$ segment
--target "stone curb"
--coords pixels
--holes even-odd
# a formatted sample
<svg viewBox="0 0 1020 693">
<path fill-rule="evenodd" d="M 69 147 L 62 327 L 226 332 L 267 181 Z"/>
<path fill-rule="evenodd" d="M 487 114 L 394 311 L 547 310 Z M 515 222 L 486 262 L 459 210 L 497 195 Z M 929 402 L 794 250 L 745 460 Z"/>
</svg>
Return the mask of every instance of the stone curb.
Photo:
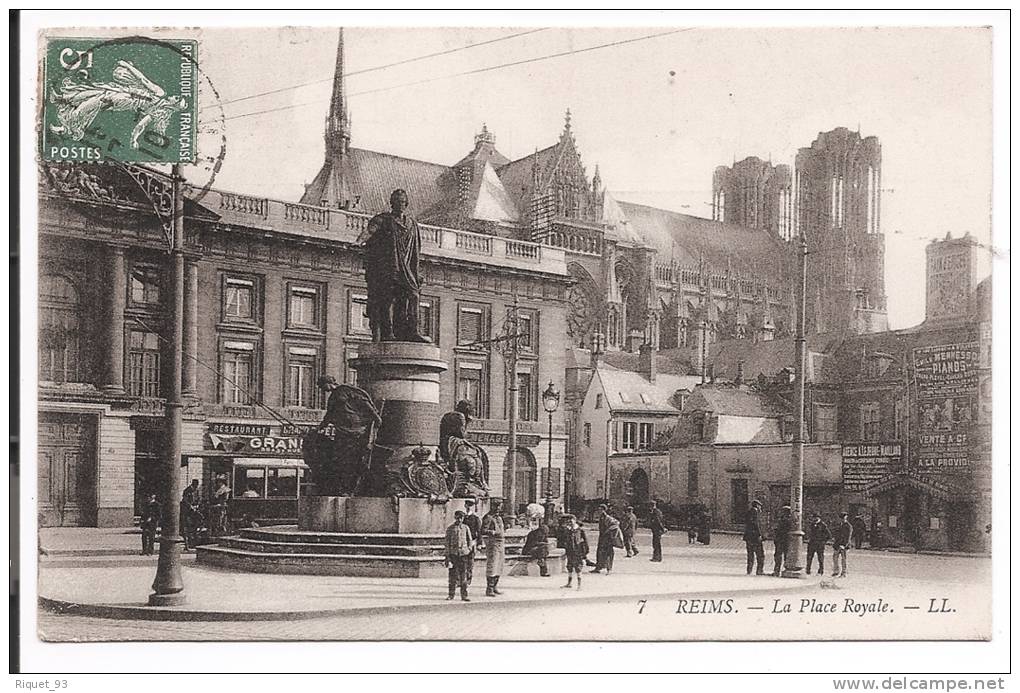
<svg viewBox="0 0 1020 693">
<path fill-rule="evenodd" d="M 307 620 L 347 614 L 356 615 L 389 614 L 426 608 L 443 608 L 445 603 L 352 607 L 314 610 L 250 612 L 190 610 L 179 608 L 77 603 L 41 596 L 37 599 L 41 607 L 59 614 L 126 620 L 193 621 L 262 621 Z M 456 600 L 452 603 L 463 609 L 482 609 L 510 605 L 534 606 L 539 605 L 562 606 L 575 603 L 592 603 L 636 598 L 708 598 L 726 596 L 761 595 L 787 593 L 810 583 L 799 580 L 787 580 L 789 587 L 775 587 L 744 590 L 735 593 L 718 590 L 685 593 L 672 591 L 643 594 L 617 595 L 588 595 L 563 599 L 527 599 L 503 601 L 496 599 L 483 601 L 479 597 L 466 604 Z"/>
</svg>

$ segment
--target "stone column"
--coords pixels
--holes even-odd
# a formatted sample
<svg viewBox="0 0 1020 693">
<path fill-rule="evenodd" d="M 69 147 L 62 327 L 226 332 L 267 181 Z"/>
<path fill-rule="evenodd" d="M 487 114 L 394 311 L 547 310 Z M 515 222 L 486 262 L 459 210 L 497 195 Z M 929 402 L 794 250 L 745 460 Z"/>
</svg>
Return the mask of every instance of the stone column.
<svg viewBox="0 0 1020 693">
<path fill-rule="evenodd" d="M 182 366 L 182 396 L 186 399 L 192 399 L 198 397 L 197 382 L 197 362 L 193 359 L 197 356 L 198 348 L 198 265 L 196 260 L 187 260 L 185 270 L 184 323 L 184 343 L 183 348 L 184 354 Z"/>
<path fill-rule="evenodd" d="M 109 315 L 106 338 L 108 369 L 103 391 L 113 394 L 124 394 L 124 316 L 126 304 L 127 282 L 124 249 L 120 247 L 111 247 L 109 258 L 109 284 L 108 295 Z"/>
</svg>

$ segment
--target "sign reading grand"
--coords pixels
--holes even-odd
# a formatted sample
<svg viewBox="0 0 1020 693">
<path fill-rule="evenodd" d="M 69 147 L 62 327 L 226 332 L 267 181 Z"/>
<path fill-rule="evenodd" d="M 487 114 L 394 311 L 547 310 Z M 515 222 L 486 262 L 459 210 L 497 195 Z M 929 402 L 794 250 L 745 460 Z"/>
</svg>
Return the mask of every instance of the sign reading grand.
<svg viewBox="0 0 1020 693">
<path fill-rule="evenodd" d="M 842 446 L 842 472 L 844 489 L 848 491 L 860 491 L 870 484 L 896 471 L 900 464 L 902 453 L 902 446 L 898 443 L 859 442 L 861 443 L 847 443 Z"/>
<path fill-rule="evenodd" d="M 919 418 L 918 430 L 913 433 L 916 452 L 913 461 L 919 473 L 950 473 L 969 472 L 976 412 L 979 357 L 979 350 L 977 342 L 921 347 L 913 349 L 916 401 Z"/>
<path fill-rule="evenodd" d="M 136 37 L 111 40 L 76 38 L 49 38 L 45 54 L 42 137 L 43 160 L 77 163 L 107 161 L 165 163 L 194 163 L 197 122 L 195 64 L 196 41 L 190 40 L 157 40 Z"/>
</svg>

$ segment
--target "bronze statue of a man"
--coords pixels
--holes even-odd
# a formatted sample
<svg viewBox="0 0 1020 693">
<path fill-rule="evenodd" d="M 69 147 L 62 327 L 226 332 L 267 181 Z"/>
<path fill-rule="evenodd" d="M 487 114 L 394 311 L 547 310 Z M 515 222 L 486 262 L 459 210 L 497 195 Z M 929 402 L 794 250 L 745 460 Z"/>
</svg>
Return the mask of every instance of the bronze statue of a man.
<svg viewBox="0 0 1020 693">
<path fill-rule="evenodd" d="M 420 290 L 420 261 L 421 235 L 416 221 L 406 213 L 409 202 L 408 194 L 400 188 L 390 194 L 391 211 L 379 214 L 371 219 L 361 240 L 364 251 L 364 260 L 368 293 L 367 310 L 374 341 L 394 341 L 427 342 L 431 341 L 418 333 L 418 313 Z"/>
</svg>

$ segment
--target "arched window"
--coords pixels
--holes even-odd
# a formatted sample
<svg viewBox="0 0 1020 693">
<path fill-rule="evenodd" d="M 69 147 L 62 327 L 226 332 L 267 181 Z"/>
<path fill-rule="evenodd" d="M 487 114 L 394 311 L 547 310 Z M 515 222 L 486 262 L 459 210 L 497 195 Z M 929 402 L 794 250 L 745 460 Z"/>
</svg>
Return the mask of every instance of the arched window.
<svg viewBox="0 0 1020 693">
<path fill-rule="evenodd" d="M 515 452 L 516 457 L 515 464 L 515 475 L 516 479 L 515 498 L 517 507 L 513 509 L 515 513 L 527 504 L 536 502 L 537 494 L 537 466 L 535 458 L 531 451 L 526 448 L 518 447 Z M 510 469 L 509 458 L 504 462 L 503 479 L 503 496 L 509 503 L 510 491 Z"/>
<path fill-rule="evenodd" d="M 41 275 L 40 280 L 39 334 L 40 347 L 39 366 L 39 380 L 58 383 L 81 382 L 83 373 L 81 364 L 80 343 L 79 294 L 74 284 L 66 277 L 59 275 Z"/>
</svg>

